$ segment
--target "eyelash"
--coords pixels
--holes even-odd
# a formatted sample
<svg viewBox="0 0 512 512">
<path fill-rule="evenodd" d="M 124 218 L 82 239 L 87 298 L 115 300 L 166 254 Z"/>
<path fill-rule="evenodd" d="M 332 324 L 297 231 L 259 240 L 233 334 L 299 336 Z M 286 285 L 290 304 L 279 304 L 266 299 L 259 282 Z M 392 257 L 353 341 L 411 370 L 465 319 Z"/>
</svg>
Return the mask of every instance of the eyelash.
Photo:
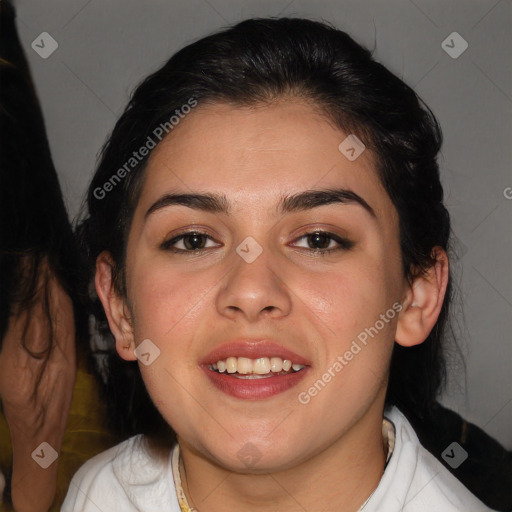
<svg viewBox="0 0 512 512">
<path fill-rule="evenodd" d="M 313 252 L 317 256 L 322 256 L 342 250 L 349 250 L 354 246 L 353 242 L 345 238 L 339 236 L 327 231 L 317 230 L 313 230 L 313 231 L 302 234 L 296 240 L 302 239 L 312 235 L 322 235 L 332 240 L 336 241 L 339 245 L 338 247 L 327 249 L 306 249 Z M 173 248 L 172 246 L 181 240 L 191 235 L 204 236 L 212 240 L 214 239 L 206 233 L 192 230 L 181 233 L 169 240 L 164 242 L 160 245 L 160 249 L 177 254 L 196 253 L 203 252 L 209 248 L 205 248 L 192 250 L 186 250 Z"/>
</svg>

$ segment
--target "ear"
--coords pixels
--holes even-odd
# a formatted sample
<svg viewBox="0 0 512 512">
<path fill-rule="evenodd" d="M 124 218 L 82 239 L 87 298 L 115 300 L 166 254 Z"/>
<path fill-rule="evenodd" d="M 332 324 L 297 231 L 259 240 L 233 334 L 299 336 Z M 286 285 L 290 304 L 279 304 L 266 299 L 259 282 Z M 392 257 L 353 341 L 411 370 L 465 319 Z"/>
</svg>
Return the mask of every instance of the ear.
<svg viewBox="0 0 512 512">
<path fill-rule="evenodd" d="M 407 347 L 420 344 L 425 341 L 432 330 L 440 314 L 447 288 L 449 275 L 449 264 L 446 252 L 441 247 L 437 246 L 432 250 L 432 255 L 437 261 L 425 274 L 417 276 L 411 285 L 407 286 L 406 293 L 398 319 L 395 340 L 398 344 Z"/>
<path fill-rule="evenodd" d="M 120 357 L 126 360 L 137 360 L 134 352 L 135 346 L 133 329 L 131 317 L 128 307 L 124 298 L 119 295 L 115 290 L 113 278 L 114 264 L 110 253 L 104 251 L 98 257 L 96 262 L 95 286 L 98 295 L 103 305 L 109 323 L 110 329 L 114 336 L 116 341 L 116 349 Z"/>
</svg>

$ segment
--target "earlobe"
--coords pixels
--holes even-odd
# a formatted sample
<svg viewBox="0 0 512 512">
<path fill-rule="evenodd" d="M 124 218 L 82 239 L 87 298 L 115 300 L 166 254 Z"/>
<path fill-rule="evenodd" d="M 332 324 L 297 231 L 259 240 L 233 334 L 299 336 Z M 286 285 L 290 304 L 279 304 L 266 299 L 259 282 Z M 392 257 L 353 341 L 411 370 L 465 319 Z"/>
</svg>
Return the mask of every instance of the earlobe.
<svg viewBox="0 0 512 512">
<path fill-rule="evenodd" d="M 403 346 L 412 346 L 420 344 L 425 341 L 435 325 L 441 311 L 448 284 L 449 274 L 449 264 L 446 252 L 440 247 L 434 247 L 432 254 L 436 260 L 435 265 L 429 268 L 427 272 L 416 277 L 411 285 L 407 287 L 403 304 L 403 308 L 399 315 L 395 340 L 399 344 Z"/>
<path fill-rule="evenodd" d="M 114 336 L 116 341 L 116 349 L 120 357 L 126 360 L 137 360 L 134 353 L 135 345 L 132 323 L 128 307 L 124 298 L 118 294 L 114 287 L 113 276 L 114 263 L 109 253 L 105 251 L 98 256 L 96 263 L 95 288 L 104 308 L 109 324 L 110 329 Z"/>
</svg>

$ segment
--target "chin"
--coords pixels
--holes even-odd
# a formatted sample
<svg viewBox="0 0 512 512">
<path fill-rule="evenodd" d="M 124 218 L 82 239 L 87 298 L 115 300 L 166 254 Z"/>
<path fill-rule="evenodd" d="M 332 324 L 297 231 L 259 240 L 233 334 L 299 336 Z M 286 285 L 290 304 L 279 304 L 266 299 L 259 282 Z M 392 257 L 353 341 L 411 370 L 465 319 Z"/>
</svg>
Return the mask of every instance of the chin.
<svg viewBox="0 0 512 512">
<path fill-rule="evenodd" d="M 306 446 L 306 440 L 299 440 L 288 435 L 283 439 L 276 439 L 271 435 L 266 434 L 252 437 L 245 435 L 240 438 L 231 437 L 222 445 L 216 444 L 215 448 L 205 447 L 208 454 L 207 457 L 215 463 L 232 472 L 243 474 L 266 474 L 287 469 L 301 463 L 307 456 L 297 453 L 297 448 Z"/>
</svg>

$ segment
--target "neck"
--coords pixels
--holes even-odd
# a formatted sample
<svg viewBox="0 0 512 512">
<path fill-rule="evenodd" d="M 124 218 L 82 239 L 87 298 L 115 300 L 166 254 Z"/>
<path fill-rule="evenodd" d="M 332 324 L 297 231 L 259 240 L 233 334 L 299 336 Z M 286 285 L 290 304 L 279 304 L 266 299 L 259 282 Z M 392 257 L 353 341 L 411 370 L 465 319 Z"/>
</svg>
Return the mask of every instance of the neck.
<svg viewBox="0 0 512 512">
<path fill-rule="evenodd" d="M 182 457 L 180 468 L 184 489 L 189 505 L 199 512 L 233 512 L 243 510 L 247 512 L 274 511 L 301 512 L 305 510 L 340 511 L 354 512 L 358 510 L 377 486 L 384 470 L 387 449 L 383 446 L 382 433 L 382 407 L 374 407 L 367 411 L 352 427 L 333 443 L 301 464 L 285 470 L 263 474 L 245 474 L 235 473 L 218 466 L 197 452 L 183 440 L 179 438 Z"/>
</svg>

